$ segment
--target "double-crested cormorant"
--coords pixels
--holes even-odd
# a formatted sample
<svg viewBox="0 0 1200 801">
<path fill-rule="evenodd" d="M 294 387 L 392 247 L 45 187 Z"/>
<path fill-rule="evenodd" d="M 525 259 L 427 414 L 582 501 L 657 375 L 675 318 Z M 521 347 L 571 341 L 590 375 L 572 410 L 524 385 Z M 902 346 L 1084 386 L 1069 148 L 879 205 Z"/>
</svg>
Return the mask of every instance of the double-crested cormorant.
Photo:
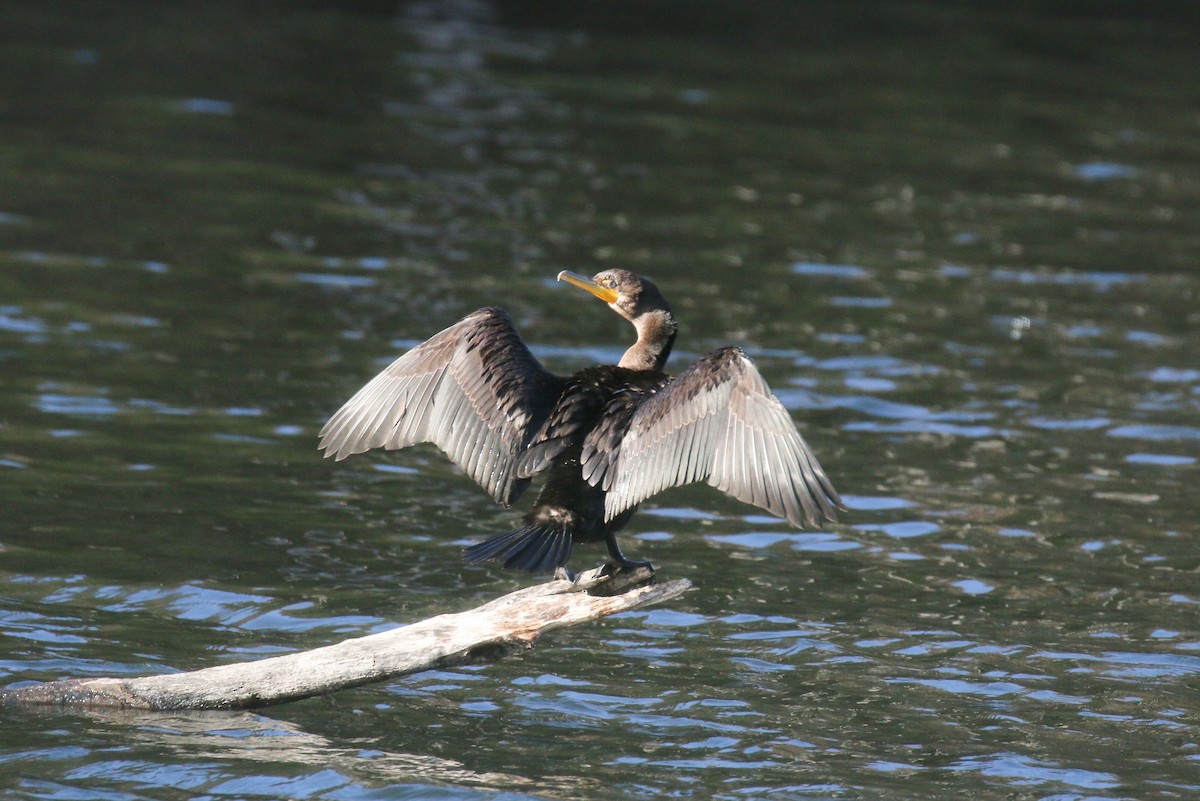
<svg viewBox="0 0 1200 801">
<path fill-rule="evenodd" d="M 643 500 L 669 487 L 702 481 L 800 526 L 803 521 L 816 528 L 845 506 L 781 403 L 774 396 L 750 359 L 737 347 L 717 348 L 672 379 L 662 372 L 676 337 L 677 323 L 664 297 L 653 283 L 624 269 L 609 269 L 591 279 L 563 270 L 558 277 L 590 292 L 635 326 L 638 338 L 617 364 L 588 367 L 566 378 L 549 373 L 526 348 L 508 315 L 501 308 L 482 308 L 404 354 L 358 391 L 320 430 L 320 448 L 338 460 L 374 448 L 396 449 L 423 442 L 434 443 L 506 508 L 528 487 L 532 477 L 546 472 L 544 485 L 521 527 L 465 549 L 466 561 L 496 560 L 506 567 L 536 572 L 553 570 L 567 563 L 574 542 L 604 541 L 614 568 L 648 566 L 625 558 L 615 538 Z"/>
</svg>

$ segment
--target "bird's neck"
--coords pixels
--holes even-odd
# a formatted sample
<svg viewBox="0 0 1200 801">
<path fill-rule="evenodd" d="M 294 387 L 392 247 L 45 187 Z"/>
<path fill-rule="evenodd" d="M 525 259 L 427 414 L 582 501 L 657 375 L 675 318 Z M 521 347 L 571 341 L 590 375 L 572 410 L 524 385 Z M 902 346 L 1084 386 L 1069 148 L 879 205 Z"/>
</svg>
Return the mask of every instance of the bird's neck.
<svg viewBox="0 0 1200 801">
<path fill-rule="evenodd" d="M 633 321 L 638 333 L 637 342 L 626 351 L 618 364 L 619 367 L 637 370 L 647 370 L 662 371 L 670 354 L 676 336 L 677 322 L 669 310 L 664 310 L 644 314 Z"/>
</svg>

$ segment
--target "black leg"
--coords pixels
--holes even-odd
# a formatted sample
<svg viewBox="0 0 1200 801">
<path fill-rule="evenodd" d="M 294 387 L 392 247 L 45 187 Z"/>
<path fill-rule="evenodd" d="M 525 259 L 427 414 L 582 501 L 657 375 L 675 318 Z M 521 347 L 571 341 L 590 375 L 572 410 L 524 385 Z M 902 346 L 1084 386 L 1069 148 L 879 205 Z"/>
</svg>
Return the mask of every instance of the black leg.
<svg viewBox="0 0 1200 801">
<path fill-rule="evenodd" d="M 639 568 L 645 568 L 654 573 L 653 565 L 648 561 L 640 561 L 628 559 L 622 552 L 617 542 L 615 531 L 610 530 L 605 533 L 605 542 L 609 552 L 610 558 L 607 565 L 611 567 L 614 574 L 623 570 L 633 570 Z"/>
</svg>

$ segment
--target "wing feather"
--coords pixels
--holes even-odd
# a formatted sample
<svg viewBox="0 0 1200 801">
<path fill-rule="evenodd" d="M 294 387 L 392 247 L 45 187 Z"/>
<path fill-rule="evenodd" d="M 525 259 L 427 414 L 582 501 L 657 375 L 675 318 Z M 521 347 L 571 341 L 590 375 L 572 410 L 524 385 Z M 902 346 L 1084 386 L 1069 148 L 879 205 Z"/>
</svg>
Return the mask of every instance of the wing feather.
<svg viewBox="0 0 1200 801">
<path fill-rule="evenodd" d="M 619 437 L 589 435 L 583 450 L 583 475 L 592 483 L 606 490 L 606 519 L 610 519 L 663 489 L 703 480 L 722 491 L 800 525 L 820 526 L 823 522 L 836 520 L 836 511 L 844 508 L 838 495 L 782 404 L 776 399 L 750 359 L 738 348 L 728 347 L 713 351 L 636 407 Z"/>
<path fill-rule="evenodd" d="M 499 502 L 508 506 L 528 484 L 528 479 L 518 476 L 515 468 L 520 453 L 545 420 L 563 381 L 545 370 L 524 345 L 505 311 L 488 307 L 475 312 L 399 357 L 352 396 L 321 428 L 319 448 L 337 460 L 374 448 L 397 449 L 423 442 L 433 443 Z"/>
</svg>

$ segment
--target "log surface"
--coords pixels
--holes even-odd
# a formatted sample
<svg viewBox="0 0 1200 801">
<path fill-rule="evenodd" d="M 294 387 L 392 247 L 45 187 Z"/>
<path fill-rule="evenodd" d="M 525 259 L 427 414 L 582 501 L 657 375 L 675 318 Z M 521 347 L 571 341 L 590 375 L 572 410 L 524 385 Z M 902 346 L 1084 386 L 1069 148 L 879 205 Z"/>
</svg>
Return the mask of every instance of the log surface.
<svg viewBox="0 0 1200 801">
<path fill-rule="evenodd" d="M 291 701 L 436 668 L 489 662 L 530 649 L 544 632 L 675 598 L 692 586 L 686 578 L 653 585 L 651 572 L 642 569 L 608 578 L 596 570 L 581 574 L 575 583 L 559 579 L 515 591 L 469 611 L 438 616 L 394 629 L 298 653 L 180 673 L 129 678 L 70 679 L 0 690 L 0 703 L 74 705 L 154 710 L 210 709 L 248 709 Z"/>
</svg>

